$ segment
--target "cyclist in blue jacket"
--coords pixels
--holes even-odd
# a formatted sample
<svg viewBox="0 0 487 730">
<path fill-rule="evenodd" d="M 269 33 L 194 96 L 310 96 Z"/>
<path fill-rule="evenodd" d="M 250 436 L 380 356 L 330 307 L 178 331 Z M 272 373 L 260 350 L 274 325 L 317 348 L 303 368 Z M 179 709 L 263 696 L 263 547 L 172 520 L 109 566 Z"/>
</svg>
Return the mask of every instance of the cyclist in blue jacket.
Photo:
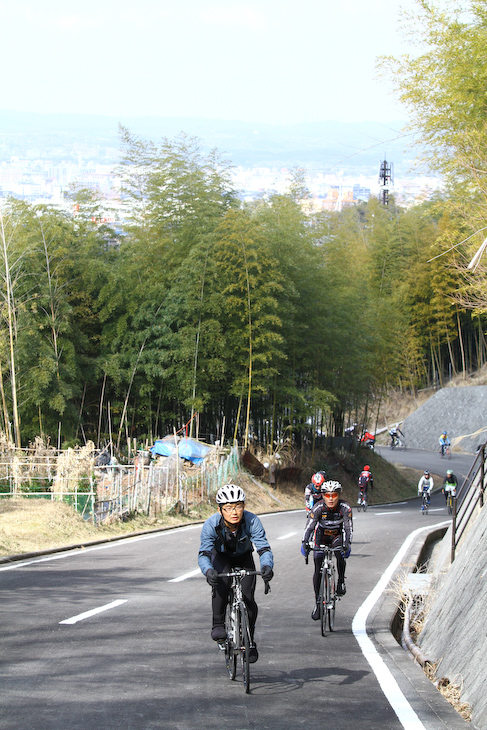
<svg viewBox="0 0 487 730">
<path fill-rule="evenodd" d="M 212 588 L 212 639 L 218 641 L 226 637 L 225 622 L 225 613 L 231 581 L 231 577 L 218 578 L 218 573 L 229 572 L 236 567 L 249 570 L 256 570 L 252 554 L 254 546 L 259 555 L 262 577 L 266 583 L 273 578 L 273 555 L 263 526 L 258 516 L 245 510 L 245 493 L 238 485 L 228 484 L 217 490 L 216 499 L 219 511 L 206 520 L 202 527 L 198 563 L 209 584 Z M 249 654 L 249 662 L 255 662 L 258 658 L 258 652 L 253 638 L 258 609 L 254 596 L 256 581 L 256 575 L 245 577 L 242 581 L 243 597 L 248 610 L 250 631 L 252 642 Z"/>
</svg>

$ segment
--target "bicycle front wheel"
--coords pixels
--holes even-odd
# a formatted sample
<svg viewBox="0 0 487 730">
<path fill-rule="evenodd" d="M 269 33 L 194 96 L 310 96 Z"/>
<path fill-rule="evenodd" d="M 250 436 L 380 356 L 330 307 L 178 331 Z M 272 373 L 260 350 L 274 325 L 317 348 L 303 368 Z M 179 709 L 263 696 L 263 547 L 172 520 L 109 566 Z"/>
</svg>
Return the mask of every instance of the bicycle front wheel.
<svg viewBox="0 0 487 730">
<path fill-rule="evenodd" d="M 235 680 L 236 673 L 237 655 L 235 651 L 235 643 L 234 643 L 236 634 L 235 619 L 232 615 L 230 603 L 227 607 L 226 618 L 225 624 L 227 635 L 225 646 L 225 661 L 230 680 Z"/>
<path fill-rule="evenodd" d="M 326 635 L 326 620 L 327 616 L 326 611 L 326 590 L 327 580 L 326 567 L 323 567 L 320 586 L 320 590 L 318 598 L 319 611 L 320 615 L 320 619 L 321 635 L 324 636 Z"/>
<path fill-rule="evenodd" d="M 250 644 L 250 634 L 247 610 L 244 603 L 240 604 L 239 619 L 240 655 L 244 686 L 246 694 L 250 692 L 250 666 L 249 662 Z"/>
<path fill-rule="evenodd" d="M 327 611 L 328 625 L 331 633 L 334 629 L 335 608 L 336 598 L 336 582 L 334 570 L 332 566 L 326 577 L 326 599 Z"/>
</svg>

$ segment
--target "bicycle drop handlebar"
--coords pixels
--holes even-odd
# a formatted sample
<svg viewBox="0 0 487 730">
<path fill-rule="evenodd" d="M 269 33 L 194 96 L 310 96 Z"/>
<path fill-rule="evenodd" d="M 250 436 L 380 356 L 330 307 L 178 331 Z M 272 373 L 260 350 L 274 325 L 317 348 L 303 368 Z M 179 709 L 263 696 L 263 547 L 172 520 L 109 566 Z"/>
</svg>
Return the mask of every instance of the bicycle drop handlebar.
<svg viewBox="0 0 487 730">
<path fill-rule="evenodd" d="M 217 574 L 217 578 L 226 577 L 237 577 L 241 579 L 248 576 L 254 576 L 262 575 L 261 571 L 242 569 L 236 569 L 231 572 L 225 572 Z M 269 593 L 271 589 L 269 581 L 265 581 L 265 594 Z"/>
<path fill-rule="evenodd" d="M 318 546 L 309 546 L 310 551 L 319 552 L 323 552 L 327 551 L 334 552 L 342 552 L 343 550 L 343 546 L 332 548 L 331 546 L 325 545 L 320 545 Z M 308 556 L 306 556 L 305 561 L 306 564 L 308 564 Z"/>
</svg>

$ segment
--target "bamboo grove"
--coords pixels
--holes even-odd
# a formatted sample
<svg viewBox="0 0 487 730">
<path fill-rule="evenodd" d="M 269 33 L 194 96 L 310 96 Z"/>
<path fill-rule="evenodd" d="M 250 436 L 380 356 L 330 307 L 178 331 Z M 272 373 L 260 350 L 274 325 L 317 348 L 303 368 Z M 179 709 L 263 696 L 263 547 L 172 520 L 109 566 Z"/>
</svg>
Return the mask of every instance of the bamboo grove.
<svg viewBox="0 0 487 730">
<path fill-rule="evenodd" d="M 253 438 L 264 444 L 289 439 L 302 444 L 315 433 L 340 434 L 349 419 L 374 405 L 385 390 L 395 387 L 411 389 L 443 382 L 449 375 L 477 368 L 486 359 L 482 316 L 461 305 L 457 295 L 465 283 L 450 254 L 433 259 L 451 222 L 438 201 L 404 210 L 392 203 L 385 209 L 377 199 L 340 211 L 310 216 L 302 211 L 305 195 L 299 170 L 291 176 L 288 194 L 244 206 L 231 188 L 228 169 L 217 153 L 204 156 L 196 139 L 164 140 L 160 147 L 141 141 L 122 129 L 123 157 L 121 168 L 128 221 L 119 233 L 100 223 L 99 201 L 86 191 L 76 192 L 70 212 L 11 200 L 2 207 L 2 325 L 0 347 L 1 427 L 20 445 L 40 434 L 60 444 L 115 441 L 121 447 L 129 437 L 152 440 L 180 428 L 198 413 L 199 436 L 211 440 L 225 433 L 228 439 Z"/>
</svg>

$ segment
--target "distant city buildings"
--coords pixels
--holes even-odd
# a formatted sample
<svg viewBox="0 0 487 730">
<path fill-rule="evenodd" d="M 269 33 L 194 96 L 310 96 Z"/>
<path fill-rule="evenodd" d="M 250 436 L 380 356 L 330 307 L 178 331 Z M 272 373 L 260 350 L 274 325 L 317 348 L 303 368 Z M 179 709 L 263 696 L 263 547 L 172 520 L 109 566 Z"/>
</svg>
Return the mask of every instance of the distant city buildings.
<svg viewBox="0 0 487 730">
<path fill-rule="evenodd" d="M 77 150 L 77 161 L 51 160 L 40 157 L 34 157 L 31 149 L 29 155 L 11 157 L 8 161 L 0 158 L 0 198 L 13 197 L 36 203 L 44 203 L 66 207 L 68 193 L 75 188 L 87 188 L 99 192 L 112 212 L 119 208 L 119 217 L 123 218 L 122 207 L 119 203 L 120 195 L 120 180 L 114 171 L 117 163 L 115 150 L 103 151 L 85 148 Z M 379 196 L 379 180 L 360 176 L 355 178 L 329 174 L 315 170 L 308 173 L 306 181 L 310 196 L 302 205 L 310 212 L 336 211 L 369 199 L 371 195 Z M 250 168 L 236 167 L 233 171 L 233 182 L 242 201 L 253 201 L 267 198 L 273 194 L 285 194 L 289 187 L 291 174 L 289 169 L 260 167 Z M 400 205 L 410 206 L 425 201 L 441 187 L 441 180 L 434 178 L 396 178 L 392 193 Z M 106 162 L 96 162 L 97 157 L 106 158 Z"/>
</svg>

